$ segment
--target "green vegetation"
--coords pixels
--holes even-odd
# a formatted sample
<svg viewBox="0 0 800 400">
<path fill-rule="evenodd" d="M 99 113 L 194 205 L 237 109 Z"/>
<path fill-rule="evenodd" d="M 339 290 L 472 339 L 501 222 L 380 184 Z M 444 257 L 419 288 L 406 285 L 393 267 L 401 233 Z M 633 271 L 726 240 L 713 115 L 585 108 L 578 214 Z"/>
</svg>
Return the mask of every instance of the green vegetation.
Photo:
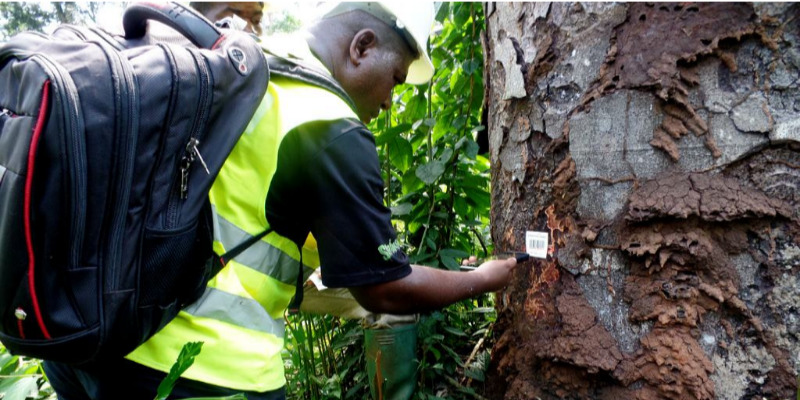
<svg viewBox="0 0 800 400">
<path fill-rule="evenodd" d="M 99 2 L 87 2 L 83 3 L 67 2 L 0 2 L 0 22 L 3 28 L 0 32 L 0 40 L 10 37 L 17 33 L 28 30 L 43 31 L 51 24 L 72 24 L 91 23 L 97 20 L 98 11 L 103 3 Z"/>
<path fill-rule="evenodd" d="M 158 386 L 155 400 L 166 400 L 169 395 L 172 391 L 176 382 L 179 378 L 194 362 L 195 357 L 200 353 L 203 343 L 201 342 L 191 342 L 184 345 L 179 354 L 178 358 L 163 381 Z"/>
<path fill-rule="evenodd" d="M 472 136 L 480 129 L 481 104 L 483 99 L 482 54 L 479 34 L 483 28 L 482 8 L 477 3 L 444 3 L 436 16 L 442 27 L 430 44 L 430 51 L 436 72 L 430 84 L 423 86 L 401 86 L 396 89 L 394 106 L 375 121 L 371 127 L 376 136 L 376 143 L 380 150 L 386 189 L 385 198 L 393 213 L 401 239 L 408 245 L 412 262 L 455 270 L 459 269 L 459 259 L 471 254 L 487 254 L 489 205 L 489 160 L 477 154 L 479 147 Z"/>
<path fill-rule="evenodd" d="M 52 389 L 44 376 L 41 364 L 38 360 L 19 356 L 13 356 L 7 352 L 4 346 L 0 345 L 0 394 L 3 400 L 24 400 L 28 398 L 32 398 L 36 400 L 55 400 L 56 397 Z"/>
<path fill-rule="evenodd" d="M 269 14 L 269 21 L 267 21 L 263 31 L 265 35 L 271 35 L 276 33 L 289 32 L 295 31 L 301 28 L 302 23 L 301 20 L 284 9 L 279 12 Z"/>
<path fill-rule="evenodd" d="M 484 26 L 483 11 L 479 3 L 443 3 L 437 14 L 438 32 L 431 40 L 430 51 L 437 72 L 430 85 L 397 87 L 393 108 L 374 121 L 370 127 L 375 133 L 386 189 L 385 198 L 393 213 L 399 241 L 414 263 L 456 270 L 460 259 L 472 254 L 486 256 L 491 253 L 488 220 L 490 208 L 488 159 L 480 155 L 474 135 L 483 128 L 480 123 L 483 94 L 483 65 L 480 33 Z M 495 317 L 491 296 L 483 296 L 421 317 L 418 332 L 419 380 L 415 399 L 480 399 L 489 353 L 485 343 Z M 349 321 L 327 316 L 296 315 L 287 317 L 285 361 L 288 399 L 369 399 L 363 349 L 363 332 L 358 321 Z M 37 360 L 12 357 L 0 346 L 0 393 L 5 393 L 4 399 L 55 399 Z M 0 20 L 9 18 L 9 5 L 0 2 Z M 22 29 L 40 29 L 48 24 L 33 25 L 30 21 Z M 183 358 L 183 365 L 192 358 L 190 353 Z M 7 25 L 7 30 L 19 25 Z"/>
</svg>

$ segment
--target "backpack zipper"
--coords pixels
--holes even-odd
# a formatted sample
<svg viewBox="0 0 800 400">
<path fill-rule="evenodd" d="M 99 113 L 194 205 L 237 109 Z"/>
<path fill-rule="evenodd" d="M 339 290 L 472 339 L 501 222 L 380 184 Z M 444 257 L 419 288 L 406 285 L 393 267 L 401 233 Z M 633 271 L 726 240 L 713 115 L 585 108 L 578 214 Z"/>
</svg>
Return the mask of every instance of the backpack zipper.
<svg viewBox="0 0 800 400">
<path fill-rule="evenodd" d="M 189 176 L 192 165 L 195 161 L 199 161 L 205 172 L 211 174 L 200 152 L 198 147 L 204 137 L 203 133 L 208 119 L 211 99 L 211 77 L 204 57 L 192 48 L 185 49 L 194 57 L 200 81 L 199 85 L 198 114 L 194 121 L 189 138 L 184 148 L 183 155 L 180 161 L 178 174 L 168 204 L 165 225 L 167 229 L 176 227 L 180 216 L 180 202 L 188 199 L 189 183 Z"/>
<path fill-rule="evenodd" d="M 138 87 L 135 82 L 132 67 L 124 56 L 109 45 L 98 41 L 93 43 L 97 44 L 105 53 L 109 59 L 112 70 L 112 76 L 116 78 L 114 83 L 115 97 L 118 101 L 117 106 L 117 145 L 116 154 L 124 156 L 121 160 L 117 162 L 118 170 L 114 171 L 114 179 L 110 184 L 117 195 L 114 200 L 126 205 L 129 201 L 134 163 L 134 156 L 133 152 L 137 145 L 137 132 L 139 123 L 137 111 L 139 104 Z M 125 231 L 125 219 L 127 215 L 127 207 L 119 207 L 119 212 L 112 216 L 111 226 L 120 228 L 106 233 L 109 235 L 109 253 L 104 261 L 109 262 L 122 260 L 118 255 L 122 250 Z M 117 272 L 128 268 L 128 266 L 113 266 L 105 270 L 111 271 L 111 275 L 106 281 L 112 285 L 103 285 L 105 291 L 113 291 L 120 288 L 119 276 Z"/>
<path fill-rule="evenodd" d="M 38 54 L 34 57 L 47 70 L 55 89 L 53 94 L 58 96 L 58 101 L 62 108 L 61 113 L 67 120 L 62 122 L 67 129 L 65 143 L 67 147 L 66 151 L 75 155 L 69 159 L 73 161 L 68 166 L 69 176 L 73 185 L 71 203 L 72 207 L 71 226 L 71 240 L 73 244 L 70 250 L 70 262 L 74 265 L 80 265 L 80 257 L 83 243 L 86 205 L 79 193 L 86 193 L 86 156 L 85 143 L 82 139 L 81 135 L 84 130 L 83 122 L 80 117 L 79 101 L 75 96 L 77 90 L 69 75 L 56 63 L 44 55 Z M 68 108 L 70 104 L 75 106 Z"/>
<path fill-rule="evenodd" d="M 135 83 L 132 67 L 124 56 L 111 46 L 103 41 L 88 40 L 84 43 L 90 43 L 98 46 L 106 55 L 111 72 L 114 95 L 114 103 L 116 118 L 114 127 L 108 128 L 114 130 L 116 148 L 112 150 L 117 156 L 111 172 L 113 177 L 109 184 L 109 191 L 114 194 L 110 201 L 125 204 L 129 202 L 134 163 L 133 151 L 137 144 L 136 132 L 139 123 L 136 111 L 139 103 L 138 87 Z M 122 258 L 117 255 L 122 251 L 125 229 L 125 219 L 127 215 L 127 207 L 118 207 L 119 211 L 115 214 L 107 216 L 104 226 L 119 227 L 115 230 L 105 229 L 101 234 L 107 237 L 107 252 L 102 257 L 100 262 L 108 263 L 117 262 Z M 127 266 L 109 266 L 104 269 L 110 272 L 109 276 L 100 276 L 101 297 L 105 293 L 117 290 L 120 286 L 118 272 Z M 80 30 L 70 29 L 76 32 L 85 37 Z M 104 312 L 100 301 L 100 315 Z"/>
</svg>

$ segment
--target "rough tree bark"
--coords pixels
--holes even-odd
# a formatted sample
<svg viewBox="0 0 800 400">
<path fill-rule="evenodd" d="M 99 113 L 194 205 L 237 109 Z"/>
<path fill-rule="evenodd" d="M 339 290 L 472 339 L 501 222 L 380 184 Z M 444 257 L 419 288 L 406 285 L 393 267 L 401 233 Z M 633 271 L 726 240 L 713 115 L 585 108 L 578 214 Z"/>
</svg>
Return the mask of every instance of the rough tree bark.
<svg viewBox="0 0 800 400">
<path fill-rule="evenodd" d="M 501 295 L 488 390 L 495 399 L 794 399 L 800 367 L 800 71 L 800 4 L 796 3 L 551 3 L 488 3 L 485 48 L 489 139 L 492 165 L 493 235 L 498 251 L 524 250 L 525 231 L 547 231 L 554 246 L 548 258 L 519 266 L 513 284 Z"/>
</svg>

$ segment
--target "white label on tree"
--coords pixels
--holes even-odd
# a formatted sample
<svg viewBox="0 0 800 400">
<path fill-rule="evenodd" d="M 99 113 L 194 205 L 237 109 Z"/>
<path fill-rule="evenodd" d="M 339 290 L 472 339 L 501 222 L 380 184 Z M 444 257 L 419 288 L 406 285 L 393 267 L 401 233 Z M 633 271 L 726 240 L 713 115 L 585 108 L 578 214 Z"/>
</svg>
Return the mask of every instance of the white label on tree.
<svg viewBox="0 0 800 400">
<path fill-rule="evenodd" d="M 527 231 L 526 232 L 525 240 L 526 244 L 526 252 L 532 256 L 538 258 L 546 258 L 548 250 L 548 241 L 549 237 L 547 232 Z"/>
</svg>

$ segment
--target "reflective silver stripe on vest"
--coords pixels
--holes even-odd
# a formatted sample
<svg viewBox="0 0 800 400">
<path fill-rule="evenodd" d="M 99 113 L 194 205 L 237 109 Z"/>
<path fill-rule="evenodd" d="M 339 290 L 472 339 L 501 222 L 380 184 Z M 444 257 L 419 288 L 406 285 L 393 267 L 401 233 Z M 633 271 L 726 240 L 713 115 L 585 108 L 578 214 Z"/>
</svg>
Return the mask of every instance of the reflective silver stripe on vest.
<svg viewBox="0 0 800 400">
<path fill-rule="evenodd" d="M 213 288 L 207 287 L 200 299 L 183 310 L 193 316 L 202 317 L 218 320 L 248 329 L 268 333 L 283 339 L 285 330 L 284 319 L 273 319 L 259 302 L 255 300 L 242 297 Z"/>
<path fill-rule="evenodd" d="M 233 259 L 239 263 L 271 277 L 285 284 L 295 285 L 299 266 L 299 262 L 291 257 L 275 246 L 261 240 L 251 246 Z M 231 248 L 253 236 L 216 213 L 216 209 L 212 205 L 212 211 L 214 215 L 214 238 L 227 248 Z M 304 275 L 309 275 L 310 266 L 305 264 Z"/>
</svg>

